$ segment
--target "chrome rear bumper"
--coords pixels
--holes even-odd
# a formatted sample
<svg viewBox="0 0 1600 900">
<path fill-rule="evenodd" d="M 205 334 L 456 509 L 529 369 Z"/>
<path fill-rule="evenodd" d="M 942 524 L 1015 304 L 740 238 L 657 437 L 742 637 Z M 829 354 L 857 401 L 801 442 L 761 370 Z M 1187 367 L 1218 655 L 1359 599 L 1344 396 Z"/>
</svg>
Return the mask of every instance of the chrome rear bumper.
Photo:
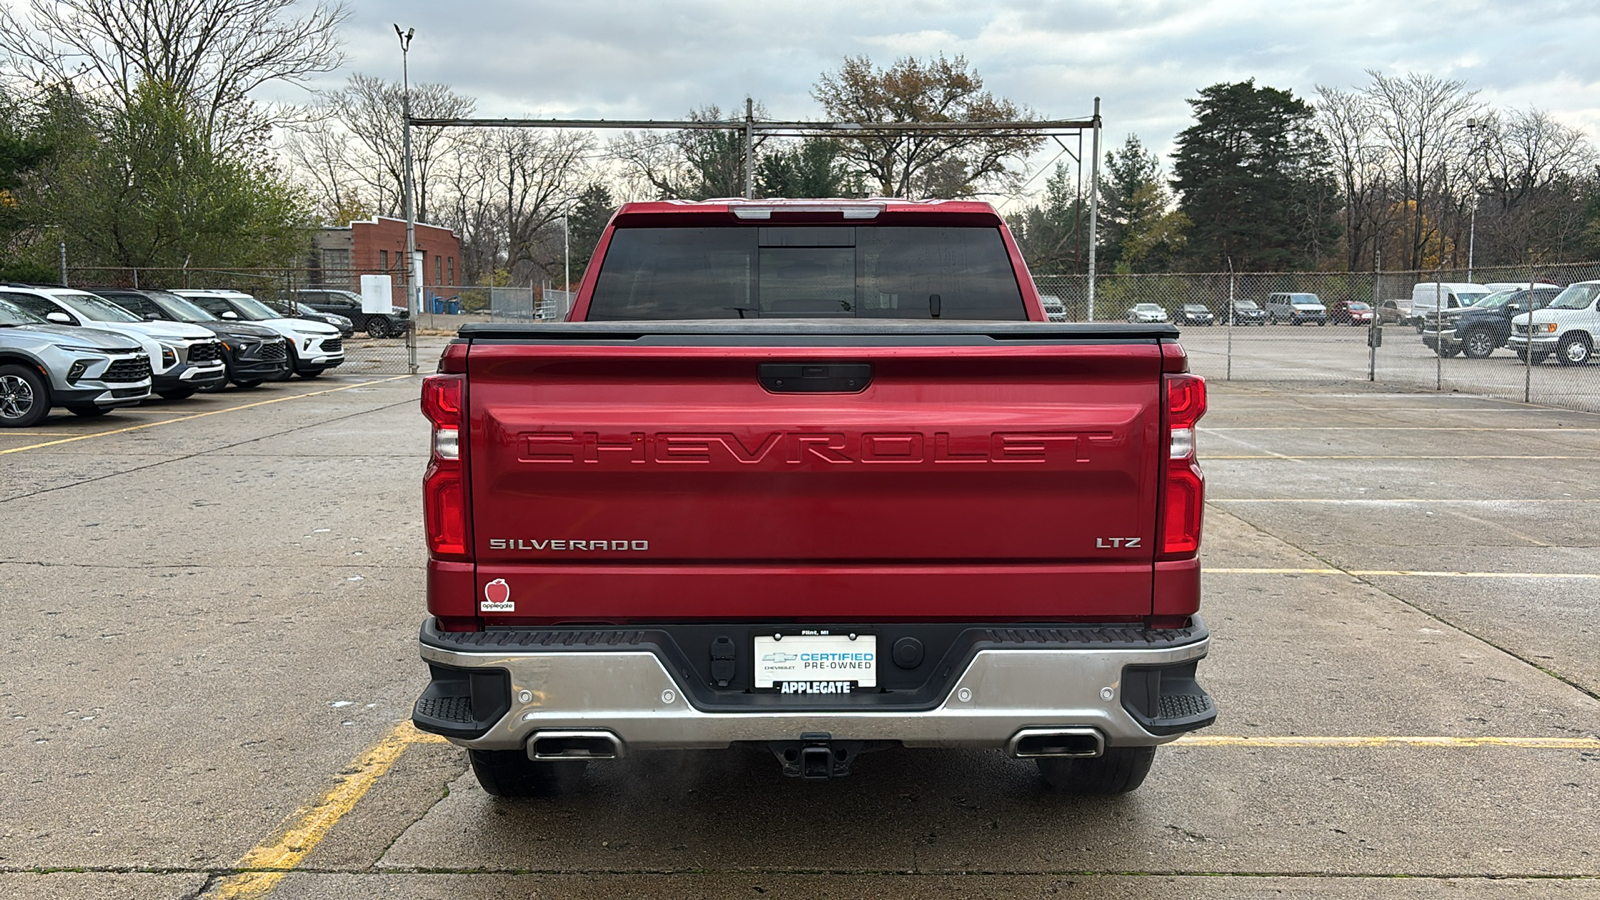
<svg viewBox="0 0 1600 900">
<path fill-rule="evenodd" d="M 452 649 L 421 642 L 422 657 L 434 668 L 436 682 L 418 703 L 415 719 L 420 728 L 444 734 L 460 746 L 476 749 L 518 749 L 537 736 L 557 732 L 606 732 L 616 736 L 621 749 L 718 749 L 737 742 L 787 741 L 824 733 L 836 741 L 889 741 L 912 747 L 1016 748 L 1019 734 L 1093 728 L 1107 746 L 1143 746 L 1166 742 L 1214 720 L 1215 706 L 1192 679 L 1194 663 L 1206 655 L 1210 640 L 1201 627 L 1194 642 L 1153 648 L 989 649 L 978 650 L 933 707 L 924 709 L 784 709 L 781 702 L 735 711 L 702 709 L 652 649 L 526 650 Z M 443 727 L 451 715 L 471 722 L 473 698 L 442 696 L 438 689 L 441 671 L 499 697 L 505 711 L 467 731 Z M 1150 672 L 1181 672 L 1163 689 Z M 1139 717 L 1129 708 L 1149 710 Z"/>
</svg>

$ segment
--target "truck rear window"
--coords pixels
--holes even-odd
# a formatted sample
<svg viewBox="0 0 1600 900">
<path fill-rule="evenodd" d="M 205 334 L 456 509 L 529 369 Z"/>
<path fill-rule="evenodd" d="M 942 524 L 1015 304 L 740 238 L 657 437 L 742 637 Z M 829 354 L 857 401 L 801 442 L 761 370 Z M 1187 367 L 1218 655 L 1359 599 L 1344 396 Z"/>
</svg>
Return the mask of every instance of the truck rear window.
<svg viewBox="0 0 1600 900">
<path fill-rule="evenodd" d="M 998 229 L 977 227 L 855 226 L 733 226 L 727 227 L 620 228 L 615 231 L 602 264 L 587 319 L 593 321 L 728 318 L 934 318 L 968 320 L 1026 320 L 1026 312 L 1019 287 Z"/>
</svg>

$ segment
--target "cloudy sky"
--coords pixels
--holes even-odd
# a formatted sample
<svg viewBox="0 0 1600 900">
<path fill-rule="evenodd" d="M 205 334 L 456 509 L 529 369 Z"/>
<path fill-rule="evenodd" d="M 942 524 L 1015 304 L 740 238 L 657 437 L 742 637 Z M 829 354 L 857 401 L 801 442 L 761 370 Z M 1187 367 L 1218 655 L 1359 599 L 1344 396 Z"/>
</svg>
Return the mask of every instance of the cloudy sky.
<svg viewBox="0 0 1600 900">
<path fill-rule="evenodd" d="M 334 85 L 352 70 L 398 80 L 401 60 L 392 24 L 417 29 L 410 56 L 412 81 L 443 82 L 476 99 L 480 116 L 681 119 L 690 108 L 715 103 L 727 110 L 753 95 L 777 119 L 821 118 L 810 88 L 847 55 L 865 54 L 882 66 L 901 56 L 964 55 L 992 91 L 1049 118 L 1086 118 L 1099 95 L 1110 147 L 1132 132 L 1162 153 L 1191 118 L 1185 100 L 1210 83 L 1248 79 L 1310 97 L 1318 84 L 1349 88 L 1367 83 L 1366 69 L 1463 79 L 1490 106 L 1545 109 L 1600 142 L 1600 3 L 1527 0 L 1254 0 L 911 0 L 902 3 L 877 0 L 659 0 L 655 2 L 482 0 L 470 4 L 415 0 L 350 0 L 351 15 L 343 30 L 348 62 L 321 84 Z"/>
</svg>

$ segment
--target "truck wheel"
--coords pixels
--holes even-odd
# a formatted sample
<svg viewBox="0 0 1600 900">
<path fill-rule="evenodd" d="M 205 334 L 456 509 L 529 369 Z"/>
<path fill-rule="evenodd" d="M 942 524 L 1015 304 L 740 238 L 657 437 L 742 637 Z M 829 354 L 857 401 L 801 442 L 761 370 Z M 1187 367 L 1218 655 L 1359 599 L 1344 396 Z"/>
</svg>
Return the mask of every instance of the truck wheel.
<svg viewBox="0 0 1600 900">
<path fill-rule="evenodd" d="M 1481 359 L 1488 358 L 1495 348 L 1495 339 L 1488 330 L 1479 328 L 1469 331 L 1463 340 L 1463 346 L 1466 357 L 1474 359 Z"/>
<path fill-rule="evenodd" d="M 71 404 L 67 405 L 67 409 L 76 416 L 87 418 L 92 418 L 102 416 L 109 412 L 110 408 L 106 407 L 102 407 L 92 403 L 85 403 L 83 404 Z"/>
<path fill-rule="evenodd" d="M 1548 354 L 1547 352 L 1533 351 L 1532 356 L 1531 363 L 1535 365 L 1543 363 Z M 1515 351 L 1519 360 L 1525 362 L 1529 362 L 1528 351 L 1525 349 L 1519 349 Z"/>
<path fill-rule="evenodd" d="M 1441 341 L 1435 344 L 1434 348 L 1437 355 L 1444 358 L 1450 358 L 1455 356 L 1459 353 L 1461 349 L 1459 345 L 1450 345 L 1446 344 Z"/>
<path fill-rule="evenodd" d="M 1568 366 L 1577 366 L 1586 364 L 1590 360 L 1593 350 L 1592 345 L 1587 335 L 1580 333 L 1573 333 L 1563 338 L 1557 348 L 1557 353 L 1560 364 Z"/>
<path fill-rule="evenodd" d="M 29 367 L 13 364 L 0 367 L 0 427 L 29 427 L 40 422 L 48 415 L 51 404 L 48 389 L 38 373 Z"/>
<path fill-rule="evenodd" d="M 391 336 L 394 332 L 391 328 L 387 320 L 379 316 L 370 317 L 366 324 L 366 332 L 369 337 L 376 339 L 385 338 Z"/>
<path fill-rule="evenodd" d="M 1035 760 L 1040 772 L 1051 787 L 1063 792 L 1080 795 L 1098 795 L 1128 793 L 1140 787 L 1150 769 L 1157 749 L 1154 745 L 1137 747 L 1108 747 L 1102 756 L 1093 758 L 1042 758 Z"/>
<path fill-rule="evenodd" d="M 507 798 L 524 797 L 553 797 L 568 793 L 577 788 L 587 763 L 583 761 L 537 762 L 529 759 L 524 751 L 516 750 L 468 750 L 468 756 L 475 776 L 482 787 L 491 796 Z"/>
</svg>

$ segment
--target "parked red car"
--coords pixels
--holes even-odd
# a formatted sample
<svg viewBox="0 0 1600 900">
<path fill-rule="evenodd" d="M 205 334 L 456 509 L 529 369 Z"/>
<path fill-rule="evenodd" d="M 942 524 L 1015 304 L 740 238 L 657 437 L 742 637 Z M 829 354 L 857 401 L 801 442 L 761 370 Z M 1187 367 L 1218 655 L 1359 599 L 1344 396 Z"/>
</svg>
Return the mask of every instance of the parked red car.
<svg viewBox="0 0 1600 900">
<path fill-rule="evenodd" d="M 1373 313 L 1371 305 L 1363 301 L 1341 300 L 1334 303 L 1329 312 L 1330 321 L 1355 326 L 1365 326 L 1371 324 Z"/>
</svg>

